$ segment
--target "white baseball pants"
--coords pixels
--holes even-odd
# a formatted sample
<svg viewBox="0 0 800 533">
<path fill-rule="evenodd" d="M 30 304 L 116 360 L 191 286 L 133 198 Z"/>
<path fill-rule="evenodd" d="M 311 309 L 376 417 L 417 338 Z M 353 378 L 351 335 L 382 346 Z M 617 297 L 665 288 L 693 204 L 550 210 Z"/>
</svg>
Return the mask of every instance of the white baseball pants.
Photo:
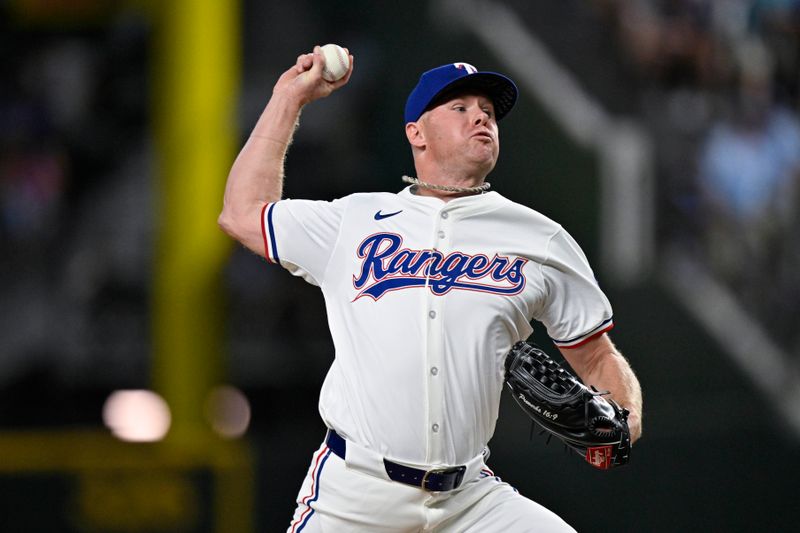
<svg viewBox="0 0 800 533">
<path fill-rule="evenodd" d="M 576 531 L 554 513 L 521 495 L 512 487 L 495 476 L 482 461 L 477 468 L 471 468 L 459 488 L 446 492 L 432 492 L 379 477 L 373 473 L 366 473 L 355 465 L 349 465 L 323 443 L 314 455 L 307 475 L 298 494 L 296 512 L 286 533 L 345 533 L 349 532 L 376 533 L 482 533 L 573 532 Z"/>
</svg>

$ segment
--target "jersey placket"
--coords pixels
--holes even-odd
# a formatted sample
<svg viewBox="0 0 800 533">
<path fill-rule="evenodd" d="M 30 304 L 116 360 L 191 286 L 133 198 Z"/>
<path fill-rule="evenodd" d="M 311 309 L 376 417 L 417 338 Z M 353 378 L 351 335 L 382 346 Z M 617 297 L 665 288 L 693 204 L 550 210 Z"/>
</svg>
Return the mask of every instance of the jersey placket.
<svg viewBox="0 0 800 533">
<path fill-rule="evenodd" d="M 444 380 L 448 378 L 446 369 L 442 368 L 444 343 L 444 296 L 437 296 L 430 289 L 431 273 L 429 269 L 426 273 L 426 308 L 428 325 L 427 330 L 427 353 L 426 363 L 428 410 L 428 423 L 427 427 L 428 443 L 426 456 L 428 464 L 444 464 L 446 455 L 442 444 L 450 440 L 444 438 L 444 433 L 450 430 L 444 417 Z M 445 206 L 435 216 L 431 248 L 447 255 L 449 247 L 449 236 L 452 219 L 452 215 Z"/>
</svg>

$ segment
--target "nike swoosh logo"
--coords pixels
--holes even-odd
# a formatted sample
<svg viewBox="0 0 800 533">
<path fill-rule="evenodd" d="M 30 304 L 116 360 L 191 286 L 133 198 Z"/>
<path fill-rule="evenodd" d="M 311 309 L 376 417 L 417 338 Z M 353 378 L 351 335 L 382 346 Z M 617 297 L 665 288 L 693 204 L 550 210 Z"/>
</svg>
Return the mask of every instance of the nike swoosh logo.
<svg viewBox="0 0 800 533">
<path fill-rule="evenodd" d="M 392 213 L 388 213 L 384 214 L 379 210 L 379 211 L 375 213 L 374 218 L 376 220 L 381 220 L 398 214 L 402 212 L 402 210 L 397 211 Z"/>
</svg>

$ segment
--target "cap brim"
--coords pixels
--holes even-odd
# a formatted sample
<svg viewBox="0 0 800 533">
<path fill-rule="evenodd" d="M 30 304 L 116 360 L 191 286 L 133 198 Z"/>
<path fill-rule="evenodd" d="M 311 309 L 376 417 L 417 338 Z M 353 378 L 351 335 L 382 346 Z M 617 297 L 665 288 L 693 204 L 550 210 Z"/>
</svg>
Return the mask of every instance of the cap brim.
<svg viewBox="0 0 800 533">
<path fill-rule="evenodd" d="M 445 98 L 459 92 L 472 89 L 485 93 L 493 101 L 496 120 L 502 119 L 515 105 L 518 95 L 518 89 L 512 80 L 500 74 L 491 72 L 478 72 L 457 79 L 443 87 L 431 100 L 425 110 L 427 111 L 439 103 Z"/>
</svg>

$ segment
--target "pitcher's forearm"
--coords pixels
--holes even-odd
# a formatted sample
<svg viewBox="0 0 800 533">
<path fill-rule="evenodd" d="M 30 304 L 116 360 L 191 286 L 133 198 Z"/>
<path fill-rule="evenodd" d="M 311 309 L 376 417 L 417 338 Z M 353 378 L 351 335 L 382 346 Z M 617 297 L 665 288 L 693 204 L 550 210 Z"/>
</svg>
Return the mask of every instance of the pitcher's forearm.
<svg viewBox="0 0 800 533">
<path fill-rule="evenodd" d="M 258 253 L 262 254 L 262 237 L 258 229 L 258 225 L 254 224 L 264 204 L 277 201 L 282 197 L 285 158 L 295 130 L 297 126 L 302 106 L 287 96 L 275 93 L 267 105 L 233 165 L 229 174 L 225 190 L 222 213 L 219 218 L 219 224 L 227 233 Z"/>
<path fill-rule="evenodd" d="M 561 349 L 562 354 L 585 384 L 594 386 L 598 389 L 611 391 L 609 397 L 630 411 L 629 423 L 632 441 L 635 442 L 641 436 L 642 428 L 642 394 L 640 384 L 628 361 L 613 344 L 606 333 L 575 349 Z"/>
<path fill-rule="evenodd" d="M 226 185 L 222 211 L 218 219 L 219 226 L 227 233 L 258 254 L 265 255 L 260 214 L 265 204 L 278 201 L 282 196 L 285 158 L 304 105 L 327 96 L 347 83 L 353 71 L 353 57 L 349 56 L 350 65 L 346 76 L 334 82 L 327 82 L 322 75 L 324 60 L 319 46 L 315 46 L 312 53 L 301 54 L 294 65 L 284 72 L 277 81 L 270 99 L 230 171 Z"/>
<path fill-rule="evenodd" d="M 610 398 L 630 410 L 629 421 L 632 444 L 640 438 L 642 431 L 642 394 L 639 382 L 626 359 L 617 350 L 605 354 L 601 361 L 587 377 L 587 383 L 595 384 L 601 390 L 611 390 Z"/>
<path fill-rule="evenodd" d="M 274 202 L 281 198 L 284 173 L 284 161 L 300 116 L 301 106 L 287 97 L 277 94 L 268 103 L 231 169 L 225 192 L 224 207 L 235 209 L 242 204 Z"/>
</svg>

